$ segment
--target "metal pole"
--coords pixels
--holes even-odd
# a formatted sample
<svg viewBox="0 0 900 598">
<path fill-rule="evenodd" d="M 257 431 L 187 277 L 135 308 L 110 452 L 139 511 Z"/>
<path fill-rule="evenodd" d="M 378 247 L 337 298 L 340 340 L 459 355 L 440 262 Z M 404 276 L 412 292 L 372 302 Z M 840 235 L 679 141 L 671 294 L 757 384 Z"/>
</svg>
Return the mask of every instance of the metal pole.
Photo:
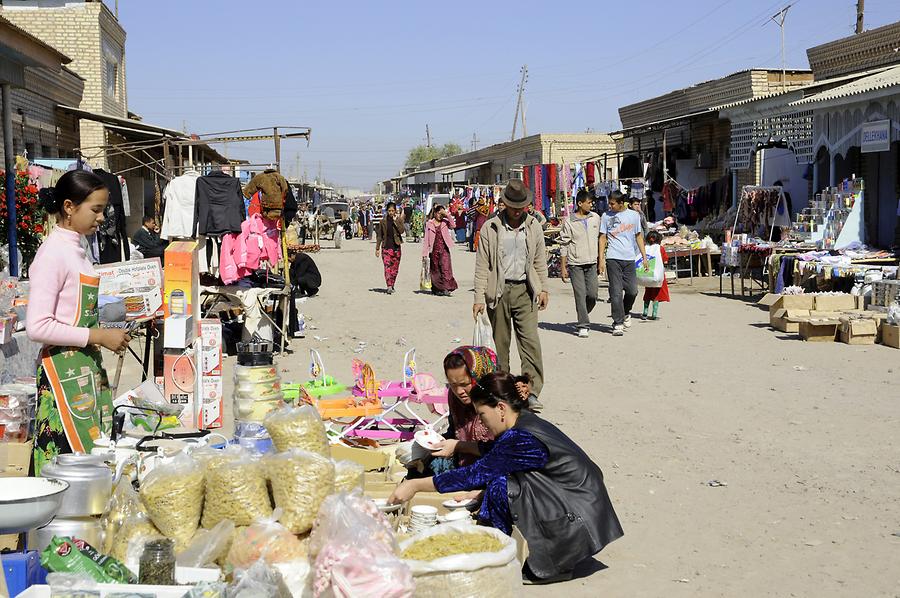
<svg viewBox="0 0 900 598">
<path fill-rule="evenodd" d="M 855 33 L 859 34 L 863 33 L 864 27 L 864 0 L 857 0 L 857 15 Z"/>
<path fill-rule="evenodd" d="M 276 168 L 280 173 L 281 169 L 280 165 L 281 159 L 281 155 L 280 138 L 277 127 L 273 128 L 274 134 L 275 158 Z"/>
<path fill-rule="evenodd" d="M 3 139 L 6 176 L 6 195 L 8 218 L 9 271 L 11 276 L 18 276 L 19 272 L 16 226 L 17 222 L 15 192 L 15 160 L 12 135 L 11 94 L 11 85 L 7 83 L 2 83 L 2 105 Z"/>
</svg>

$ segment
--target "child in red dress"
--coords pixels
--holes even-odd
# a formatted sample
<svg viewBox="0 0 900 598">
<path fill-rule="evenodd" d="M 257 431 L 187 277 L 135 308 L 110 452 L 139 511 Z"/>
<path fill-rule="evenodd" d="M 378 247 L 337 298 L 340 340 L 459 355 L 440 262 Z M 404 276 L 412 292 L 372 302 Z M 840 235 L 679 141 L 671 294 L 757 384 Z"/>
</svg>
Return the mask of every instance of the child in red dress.
<svg viewBox="0 0 900 598">
<path fill-rule="evenodd" d="M 648 319 L 648 311 L 651 303 L 653 307 L 649 320 L 658 320 L 658 312 L 659 302 L 669 302 L 670 300 L 667 282 L 664 277 L 661 287 L 646 287 L 643 300 L 644 304 L 642 319 Z M 660 245 L 662 238 L 660 234 L 656 231 L 651 231 L 646 235 L 647 246 Z M 660 252 L 664 265 L 667 261 L 668 257 L 663 247 L 659 246 Z"/>
</svg>

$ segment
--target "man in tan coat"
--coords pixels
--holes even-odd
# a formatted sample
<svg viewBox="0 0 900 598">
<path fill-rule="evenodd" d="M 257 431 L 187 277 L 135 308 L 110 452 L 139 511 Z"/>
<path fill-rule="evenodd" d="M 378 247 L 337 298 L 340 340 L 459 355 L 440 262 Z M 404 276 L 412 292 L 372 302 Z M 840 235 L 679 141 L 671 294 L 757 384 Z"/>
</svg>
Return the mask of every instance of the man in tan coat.
<svg viewBox="0 0 900 598">
<path fill-rule="evenodd" d="M 540 341 L 538 333 L 538 311 L 546 308 L 549 302 L 547 253 L 542 229 L 536 218 L 526 211 L 533 202 L 533 194 L 520 180 L 512 180 L 507 184 L 502 197 L 503 209 L 482 226 L 476 258 L 473 316 L 477 316 L 486 309 L 491 323 L 497 351 L 498 365 L 501 370 L 509 371 L 511 337 L 514 329 L 523 373 L 532 377 L 532 390 L 528 405 L 533 411 L 543 408 L 537 398 L 543 388 L 544 374 Z"/>
</svg>

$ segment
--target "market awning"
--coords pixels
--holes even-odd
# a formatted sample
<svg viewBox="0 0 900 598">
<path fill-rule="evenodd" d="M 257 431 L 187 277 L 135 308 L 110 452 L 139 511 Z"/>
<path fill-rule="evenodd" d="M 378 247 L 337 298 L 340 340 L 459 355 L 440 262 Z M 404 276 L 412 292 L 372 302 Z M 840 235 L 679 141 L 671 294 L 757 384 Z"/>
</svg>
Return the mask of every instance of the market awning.
<svg viewBox="0 0 900 598">
<path fill-rule="evenodd" d="M 439 166 L 426 169 L 420 170 L 410 173 L 403 175 L 405 177 L 413 177 L 417 175 L 424 174 L 432 173 L 447 168 L 453 168 L 461 165 L 465 166 L 464 163 L 454 163 L 454 164 L 443 166 Z"/>
<path fill-rule="evenodd" d="M 488 161 L 484 161 L 470 164 L 465 164 L 458 166 L 452 166 L 441 170 L 441 175 L 448 175 L 467 170 L 478 168 L 491 163 L 489 159 Z"/>
<path fill-rule="evenodd" d="M 609 133 L 611 135 L 620 135 L 627 136 L 672 128 L 688 124 L 692 118 L 699 116 L 716 113 L 715 108 L 709 108 L 701 111 L 661 120 L 651 122 Z"/>
<path fill-rule="evenodd" d="M 83 119 L 102 123 L 108 125 L 122 127 L 144 132 L 149 132 L 176 137 L 186 137 L 184 132 L 154 125 L 152 125 L 139 121 L 100 113 L 96 113 L 65 105 L 57 105 L 62 110 Z"/>
</svg>

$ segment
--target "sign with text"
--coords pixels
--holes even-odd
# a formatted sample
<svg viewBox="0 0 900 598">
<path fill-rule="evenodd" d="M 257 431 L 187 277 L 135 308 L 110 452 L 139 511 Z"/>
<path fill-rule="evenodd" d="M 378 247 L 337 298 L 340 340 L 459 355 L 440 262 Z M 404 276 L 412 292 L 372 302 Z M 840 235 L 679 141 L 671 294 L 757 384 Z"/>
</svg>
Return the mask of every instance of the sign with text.
<svg viewBox="0 0 900 598">
<path fill-rule="evenodd" d="M 162 278 L 162 266 L 159 258 L 144 259 L 96 266 L 95 268 L 100 278 L 99 289 L 100 295 L 107 295 L 122 298 L 125 305 L 127 318 L 140 318 L 158 314 L 162 307 L 162 296 L 161 292 Z"/>
<path fill-rule="evenodd" d="M 891 137 L 891 120 L 881 120 L 862 124 L 861 132 L 861 153 L 870 153 L 886 151 L 890 151 Z"/>
</svg>

